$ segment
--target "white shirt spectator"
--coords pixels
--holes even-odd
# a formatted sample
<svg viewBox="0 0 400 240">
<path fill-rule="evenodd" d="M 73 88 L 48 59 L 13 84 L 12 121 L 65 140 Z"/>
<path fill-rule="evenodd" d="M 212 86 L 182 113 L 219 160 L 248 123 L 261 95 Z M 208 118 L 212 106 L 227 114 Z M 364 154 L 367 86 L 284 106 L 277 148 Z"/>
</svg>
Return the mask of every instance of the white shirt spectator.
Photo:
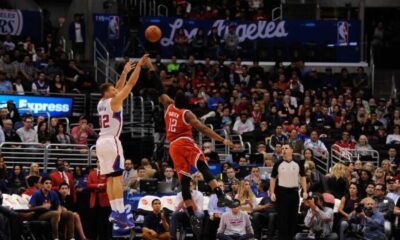
<svg viewBox="0 0 400 240">
<path fill-rule="evenodd" d="M 242 134 L 246 132 L 250 132 L 254 130 L 254 125 L 251 119 L 250 118 L 245 121 L 247 122 L 244 123 L 238 118 L 235 123 L 233 127 L 233 131 L 238 132 L 236 133 Z"/>
<path fill-rule="evenodd" d="M 194 203 L 196 206 L 196 210 L 195 212 L 199 213 L 203 213 L 203 207 L 204 197 L 202 193 L 196 190 L 192 190 L 191 193 L 192 199 Z M 176 197 L 174 203 L 175 208 L 177 208 L 179 204 L 183 201 L 182 192 L 179 192 Z M 180 210 L 183 211 L 184 207 Z"/>
<path fill-rule="evenodd" d="M 81 24 L 79 22 L 75 22 L 75 29 L 76 43 L 82 43 L 84 42 L 83 39 L 81 28 Z"/>
<path fill-rule="evenodd" d="M 0 144 L 4 142 L 5 142 L 5 136 L 3 131 L 0 127 Z"/>
<path fill-rule="evenodd" d="M 323 153 L 327 153 L 328 151 L 324 143 L 320 140 L 315 141 L 315 142 L 310 139 L 307 139 L 304 144 L 304 149 L 310 149 L 313 151 L 314 155 L 314 156 L 319 157 L 323 156 Z"/>
<path fill-rule="evenodd" d="M 398 134 L 390 134 L 387 136 L 386 143 L 387 144 L 400 144 L 400 135 Z"/>
</svg>

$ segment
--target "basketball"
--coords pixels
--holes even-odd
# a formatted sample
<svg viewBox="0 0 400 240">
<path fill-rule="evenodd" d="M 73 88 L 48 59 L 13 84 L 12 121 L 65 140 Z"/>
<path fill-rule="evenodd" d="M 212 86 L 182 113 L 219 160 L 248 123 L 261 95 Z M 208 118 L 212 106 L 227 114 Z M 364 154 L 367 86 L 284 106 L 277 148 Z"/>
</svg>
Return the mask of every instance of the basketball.
<svg viewBox="0 0 400 240">
<path fill-rule="evenodd" d="M 147 27 L 145 31 L 145 38 L 150 42 L 158 42 L 160 39 L 162 34 L 160 28 L 154 25 L 150 25 L 152 26 Z"/>
</svg>

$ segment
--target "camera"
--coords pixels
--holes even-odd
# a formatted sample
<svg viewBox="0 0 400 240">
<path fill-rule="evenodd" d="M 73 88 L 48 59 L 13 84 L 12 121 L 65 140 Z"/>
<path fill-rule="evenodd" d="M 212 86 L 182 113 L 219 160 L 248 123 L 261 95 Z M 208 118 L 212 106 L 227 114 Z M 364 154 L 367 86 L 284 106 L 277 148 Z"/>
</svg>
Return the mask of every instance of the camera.
<svg viewBox="0 0 400 240">
<path fill-rule="evenodd" d="M 364 209 L 364 204 L 363 203 L 359 203 L 355 209 L 356 213 L 361 213 Z"/>
</svg>

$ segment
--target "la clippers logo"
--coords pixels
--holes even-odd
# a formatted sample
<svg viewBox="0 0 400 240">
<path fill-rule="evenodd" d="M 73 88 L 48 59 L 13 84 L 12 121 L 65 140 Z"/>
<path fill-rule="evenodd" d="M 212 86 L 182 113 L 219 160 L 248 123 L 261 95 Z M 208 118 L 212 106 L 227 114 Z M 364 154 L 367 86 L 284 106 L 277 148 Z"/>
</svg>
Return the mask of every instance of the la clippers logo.
<svg viewBox="0 0 400 240">
<path fill-rule="evenodd" d="M 23 19 L 21 11 L 17 10 L 12 10 L 0 9 L 0 35 L 9 35 L 7 34 L 14 35 L 20 35 L 23 27 Z"/>
<path fill-rule="evenodd" d="M 337 23 L 337 27 L 338 35 L 337 33 L 338 39 L 338 44 L 347 44 L 349 41 L 349 23 L 346 21 L 340 21 Z"/>
</svg>

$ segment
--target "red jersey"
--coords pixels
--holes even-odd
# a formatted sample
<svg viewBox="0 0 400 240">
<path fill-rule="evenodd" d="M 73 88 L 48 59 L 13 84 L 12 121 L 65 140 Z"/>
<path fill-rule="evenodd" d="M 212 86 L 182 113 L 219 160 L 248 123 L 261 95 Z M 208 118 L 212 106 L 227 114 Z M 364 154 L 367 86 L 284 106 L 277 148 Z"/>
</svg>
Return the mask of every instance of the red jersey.
<svg viewBox="0 0 400 240">
<path fill-rule="evenodd" d="M 167 140 L 170 142 L 181 137 L 188 137 L 192 139 L 192 126 L 186 122 L 184 118 L 184 114 L 190 110 L 184 109 L 180 109 L 176 108 L 173 104 L 170 104 L 167 108 L 165 114 L 165 118 L 166 130 Z"/>
</svg>

